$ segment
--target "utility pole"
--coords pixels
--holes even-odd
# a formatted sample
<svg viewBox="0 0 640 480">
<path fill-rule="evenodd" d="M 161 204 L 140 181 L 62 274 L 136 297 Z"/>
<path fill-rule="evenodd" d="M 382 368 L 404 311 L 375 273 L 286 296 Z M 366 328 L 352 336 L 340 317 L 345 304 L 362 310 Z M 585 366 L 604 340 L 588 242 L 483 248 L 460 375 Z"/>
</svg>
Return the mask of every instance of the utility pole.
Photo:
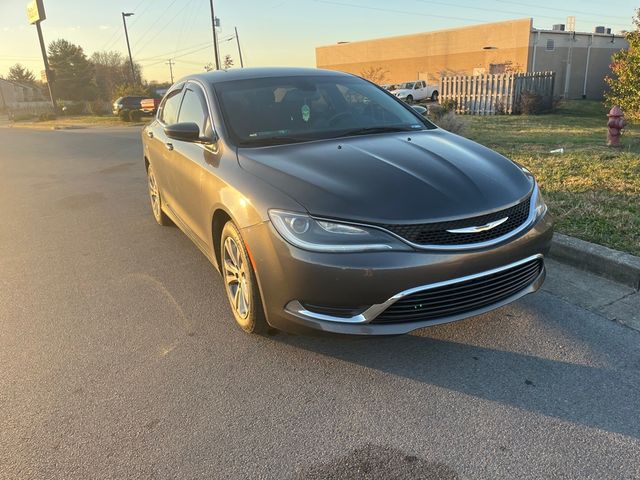
<svg viewBox="0 0 640 480">
<path fill-rule="evenodd" d="M 237 44 L 238 51 L 241 67 L 242 68 L 244 67 L 243 63 L 243 59 L 241 49 L 240 44 L 237 27 L 234 27 Z"/>
<path fill-rule="evenodd" d="M 51 102 L 54 112 L 57 110 L 55 102 L 52 84 L 54 80 L 53 77 L 53 73 L 50 68 L 42 31 L 41 26 L 41 21 L 45 20 L 46 16 L 43 3 L 43 0 L 31 0 L 27 6 L 27 18 L 30 24 L 35 24 L 37 30 L 41 52 L 45 69 L 45 74 Z"/>
<path fill-rule="evenodd" d="M 41 28 L 40 22 L 39 20 L 36 24 L 39 40 L 41 50 L 43 58 L 45 69 L 45 75 L 49 92 L 50 99 L 54 113 L 56 110 L 56 106 L 54 97 L 52 84 L 53 80 L 52 72 L 49 65 L 48 58 Z"/>
<path fill-rule="evenodd" d="M 137 82 L 136 78 L 134 66 L 133 62 L 128 34 L 127 26 L 126 22 L 126 18 L 135 14 L 133 13 L 128 13 L 122 12 L 122 17 L 124 28 L 127 45 L 130 63 L 132 78 L 134 84 Z"/>
<path fill-rule="evenodd" d="M 166 62 L 165 63 L 169 65 L 170 70 L 170 74 L 171 84 L 175 83 L 174 82 L 174 79 L 172 67 L 175 63 L 172 59 L 170 59 Z"/>
<path fill-rule="evenodd" d="M 212 23 L 213 42 L 214 52 L 215 64 L 216 70 L 220 70 L 220 65 L 218 49 L 218 42 L 216 28 L 216 18 L 214 12 L 214 1 L 210 0 L 211 21 Z"/>
</svg>

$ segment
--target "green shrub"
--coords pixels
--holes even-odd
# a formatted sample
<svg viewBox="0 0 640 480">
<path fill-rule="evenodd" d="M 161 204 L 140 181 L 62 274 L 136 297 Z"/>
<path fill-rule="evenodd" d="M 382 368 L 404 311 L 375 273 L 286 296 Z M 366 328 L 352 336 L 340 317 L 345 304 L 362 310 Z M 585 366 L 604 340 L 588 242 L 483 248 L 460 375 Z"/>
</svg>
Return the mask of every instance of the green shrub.
<svg viewBox="0 0 640 480">
<path fill-rule="evenodd" d="M 445 113 L 448 112 L 455 111 L 457 108 L 457 101 L 454 99 L 450 98 L 445 100 L 440 103 L 441 108 Z"/>
<path fill-rule="evenodd" d="M 36 118 L 36 114 L 29 112 L 18 112 L 16 113 L 10 114 L 10 120 L 14 122 L 27 121 L 32 120 Z"/>
<path fill-rule="evenodd" d="M 461 134 L 464 130 L 465 124 L 461 117 L 456 114 L 452 111 L 449 111 L 440 116 L 437 121 L 437 125 L 442 128 L 452 133 Z"/>
<path fill-rule="evenodd" d="M 130 110 L 126 109 L 121 109 L 118 115 L 121 121 L 128 122 L 130 121 L 130 115 L 129 117 Z"/>
<path fill-rule="evenodd" d="M 60 101 L 58 104 L 58 109 L 62 114 L 66 116 L 73 115 L 80 115 L 86 112 L 85 106 L 84 102 L 77 102 Z"/>
<path fill-rule="evenodd" d="M 48 121 L 55 120 L 57 117 L 55 113 L 53 112 L 44 112 L 39 114 L 38 119 L 40 121 Z"/>
<path fill-rule="evenodd" d="M 97 116 L 101 116 L 106 114 L 110 112 L 104 101 L 99 100 L 95 100 L 89 103 L 89 107 L 90 113 Z"/>
<path fill-rule="evenodd" d="M 538 114 L 543 113 L 544 109 L 543 97 L 539 94 L 535 92 L 523 91 L 520 96 L 519 108 L 519 112 L 526 115 L 534 115 Z"/>
<path fill-rule="evenodd" d="M 129 120 L 132 122 L 140 122 L 142 117 L 142 113 L 141 110 L 130 110 L 129 113 Z"/>
</svg>

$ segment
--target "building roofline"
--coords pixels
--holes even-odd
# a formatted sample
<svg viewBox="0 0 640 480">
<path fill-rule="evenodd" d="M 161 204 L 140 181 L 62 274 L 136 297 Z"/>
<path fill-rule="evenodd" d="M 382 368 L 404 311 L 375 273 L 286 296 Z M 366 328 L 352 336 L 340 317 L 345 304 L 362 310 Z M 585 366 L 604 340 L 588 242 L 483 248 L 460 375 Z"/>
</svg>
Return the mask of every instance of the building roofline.
<svg viewBox="0 0 640 480">
<path fill-rule="evenodd" d="M 454 27 L 443 29 L 419 32 L 410 34 L 386 36 L 352 41 L 338 42 L 331 44 L 323 45 L 316 47 L 316 49 L 323 48 L 362 43 L 366 43 L 377 40 L 399 39 L 426 35 L 427 34 L 432 34 L 441 33 L 478 27 L 497 25 L 521 21 L 529 21 L 531 27 L 533 20 L 532 16 L 512 19 L 497 22 L 481 23 L 458 27 Z"/>
<path fill-rule="evenodd" d="M 587 32 L 560 30 L 542 29 L 532 28 L 531 31 L 532 33 L 539 32 L 543 33 L 562 34 L 591 35 L 600 37 L 615 38 L 625 38 L 624 35 L 612 33 L 608 34 L 605 33 Z"/>
</svg>

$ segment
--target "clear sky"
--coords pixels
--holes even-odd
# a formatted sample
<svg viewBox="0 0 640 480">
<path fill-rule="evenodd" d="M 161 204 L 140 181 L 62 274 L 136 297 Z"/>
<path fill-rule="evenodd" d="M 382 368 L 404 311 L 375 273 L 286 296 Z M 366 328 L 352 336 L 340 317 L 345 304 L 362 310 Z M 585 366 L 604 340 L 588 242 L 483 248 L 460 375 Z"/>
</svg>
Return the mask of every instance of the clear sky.
<svg viewBox="0 0 640 480">
<path fill-rule="evenodd" d="M 216 15 L 222 20 L 219 32 L 221 57 L 229 53 L 239 66 L 235 41 L 223 41 L 231 36 L 235 25 L 238 29 L 246 66 L 280 65 L 285 66 L 315 66 L 315 46 L 386 36 L 406 34 L 518 18 L 533 17 L 536 28 L 550 28 L 553 23 L 564 23 L 567 15 L 576 15 L 576 30 L 591 32 L 595 25 L 605 25 L 617 31 L 633 28 L 631 19 L 638 2 L 631 0 L 452 0 L 215 0 Z M 46 43 L 61 37 L 81 45 L 88 55 L 98 50 L 116 50 L 127 53 L 120 12 L 124 11 L 136 13 L 127 20 L 134 59 L 143 66 L 143 76 L 148 80 L 169 81 L 169 67 L 164 63 L 170 58 L 175 60 L 174 73 L 176 77 L 203 70 L 203 65 L 213 60 L 210 21 L 209 0 L 44 0 L 47 18 L 42 24 Z M 27 0 L 0 0 L 0 74 L 5 75 L 12 64 L 21 62 L 38 74 L 43 68 L 35 26 L 28 26 L 25 13 Z"/>
</svg>

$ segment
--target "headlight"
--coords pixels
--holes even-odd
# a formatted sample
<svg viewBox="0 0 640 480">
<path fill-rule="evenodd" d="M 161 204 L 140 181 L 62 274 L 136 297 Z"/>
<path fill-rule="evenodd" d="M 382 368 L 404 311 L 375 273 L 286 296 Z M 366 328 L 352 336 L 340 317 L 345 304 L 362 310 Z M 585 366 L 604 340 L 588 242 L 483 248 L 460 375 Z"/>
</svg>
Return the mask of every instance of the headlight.
<svg viewBox="0 0 640 480">
<path fill-rule="evenodd" d="M 316 220 L 305 214 L 288 212 L 279 210 L 269 210 L 269 216 L 276 230 L 286 241 L 302 249 L 319 252 L 353 252 L 403 250 L 413 250 L 408 245 L 392 236 L 378 229 L 322 220 Z"/>
<path fill-rule="evenodd" d="M 539 218 L 547 212 L 547 206 L 544 200 L 538 184 L 536 183 L 534 191 L 535 198 L 535 202 L 534 206 L 536 215 L 536 219 Z"/>
</svg>

